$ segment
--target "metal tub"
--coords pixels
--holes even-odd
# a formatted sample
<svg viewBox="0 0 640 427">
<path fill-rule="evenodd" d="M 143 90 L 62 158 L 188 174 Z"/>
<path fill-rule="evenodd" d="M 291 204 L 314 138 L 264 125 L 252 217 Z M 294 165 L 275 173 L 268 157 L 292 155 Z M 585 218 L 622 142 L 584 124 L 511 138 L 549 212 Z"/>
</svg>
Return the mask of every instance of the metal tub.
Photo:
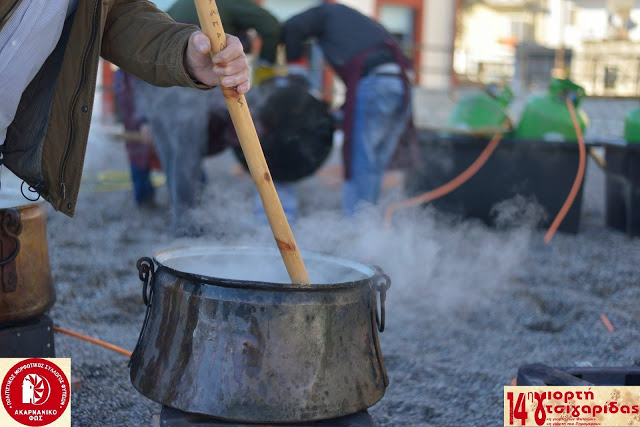
<svg viewBox="0 0 640 427">
<path fill-rule="evenodd" d="M 19 192 L 3 190 L 0 194 L 0 327 L 36 317 L 46 312 L 54 303 L 56 298 L 49 260 L 46 229 L 46 208 L 44 202 L 33 202 L 25 199 Z"/>
<path fill-rule="evenodd" d="M 138 261 L 139 276 L 144 282 L 144 296 L 148 311 L 138 344 L 131 358 L 130 375 L 134 387 L 145 396 L 157 402 L 187 412 L 205 414 L 222 419 L 245 422 L 297 422 L 327 419 L 358 412 L 372 406 L 383 397 L 388 381 L 377 333 L 384 329 L 384 298 L 390 283 L 389 278 L 375 267 L 315 253 L 302 253 L 311 278 L 324 278 L 323 282 L 306 285 L 290 285 L 278 251 L 259 248 L 233 248 L 195 247 L 157 252 L 153 260 L 144 257 Z M 231 265 L 242 266 L 246 280 L 235 280 Z"/>
</svg>

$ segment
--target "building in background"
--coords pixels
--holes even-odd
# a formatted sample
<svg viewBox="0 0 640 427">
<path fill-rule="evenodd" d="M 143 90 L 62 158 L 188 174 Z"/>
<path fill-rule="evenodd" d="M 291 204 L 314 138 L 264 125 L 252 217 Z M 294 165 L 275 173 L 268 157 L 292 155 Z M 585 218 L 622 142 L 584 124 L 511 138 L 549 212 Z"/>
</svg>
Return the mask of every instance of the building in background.
<svg viewBox="0 0 640 427">
<path fill-rule="evenodd" d="M 629 96 L 636 97 L 640 95 L 640 18 L 640 2 L 631 0 L 583 0 L 573 2 L 570 6 L 570 17 L 565 36 L 571 46 L 576 52 L 575 59 L 572 63 L 571 74 L 575 80 L 585 87 L 588 94 L 602 96 Z"/>
<path fill-rule="evenodd" d="M 454 72 L 460 82 L 478 82 L 509 81 L 518 88 L 534 89 L 548 80 L 551 69 L 557 66 L 564 66 L 572 79 L 585 87 L 589 96 L 638 96 L 640 87 L 640 1 L 634 0 L 464 0 L 459 12 L 454 57 Z"/>
<path fill-rule="evenodd" d="M 459 83 L 492 82 L 504 82 L 509 81 L 514 77 L 515 55 L 516 45 L 531 39 L 531 24 L 526 13 L 524 1 L 480 1 L 464 0 L 461 8 L 458 12 L 457 34 L 455 36 L 454 71 Z"/>
<path fill-rule="evenodd" d="M 516 90 L 526 91 L 546 88 L 552 68 L 564 65 L 572 79 L 586 88 L 589 96 L 617 96 L 636 97 L 640 92 L 640 0 L 332 0 L 354 8 L 380 22 L 397 37 L 407 55 L 414 63 L 416 85 L 427 89 L 446 90 L 459 85 L 498 82 L 509 83 Z M 312 52 L 313 82 L 336 105 L 342 101 L 343 86 L 324 66 L 319 48 Z M 282 21 L 320 3 L 324 0 L 255 0 Z M 175 0 L 157 0 L 156 4 L 165 11 Z M 109 80 L 108 75 L 103 81 L 107 87 Z"/>
<path fill-rule="evenodd" d="M 452 77 L 454 39 L 456 20 L 456 12 L 461 0 L 430 1 L 426 0 L 335 0 L 379 21 L 398 38 L 405 52 L 413 61 L 416 74 L 416 82 L 422 86 L 432 88 L 445 88 L 450 85 Z M 322 2 L 322 0 L 256 0 L 282 21 L 299 12 Z"/>
</svg>

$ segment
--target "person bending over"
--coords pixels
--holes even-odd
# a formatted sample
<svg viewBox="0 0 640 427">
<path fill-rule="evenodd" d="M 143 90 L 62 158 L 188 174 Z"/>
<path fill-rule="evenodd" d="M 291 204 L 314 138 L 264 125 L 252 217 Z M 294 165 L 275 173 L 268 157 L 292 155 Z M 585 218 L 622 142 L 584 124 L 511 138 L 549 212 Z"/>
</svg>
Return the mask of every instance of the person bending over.
<svg viewBox="0 0 640 427">
<path fill-rule="evenodd" d="M 340 4 L 325 3 L 294 16 L 284 23 L 282 32 L 291 73 L 305 66 L 304 51 L 304 42 L 312 37 L 316 39 L 327 60 L 344 82 L 347 89 L 343 126 L 344 132 L 343 163 L 345 179 L 343 198 L 343 211 L 346 216 L 352 216 L 361 203 L 377 203 L 384 173 L 395 151 L 401 136 L 408 126 L 411 113 L 410 85 L 407 77 L 408 61 L 402 54 L 393 37 L 383 26 L 355 10 Z"/>
</svg>

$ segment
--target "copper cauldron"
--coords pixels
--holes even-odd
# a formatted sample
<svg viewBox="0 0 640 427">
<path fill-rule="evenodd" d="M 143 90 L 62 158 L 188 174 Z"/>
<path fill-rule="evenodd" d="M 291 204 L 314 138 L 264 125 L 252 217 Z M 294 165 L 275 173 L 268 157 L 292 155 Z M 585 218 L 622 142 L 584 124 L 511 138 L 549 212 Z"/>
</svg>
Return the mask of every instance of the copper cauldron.
<svg viewBox="0 0 640 427">
<path fill-rule="evenodd" d="M 26 199 L 18 192 L 4 190 L 0 191 L 0 325 L 16 322 L 37 316 L 47 311 L 55 301 L 55 291 L 49 264 L 46 229 L 46 210 L 44 202 L 32 202 Z"/>
<path fill-rule="evenodd" d="M 169 249 L 156 253 L 154 260 L 141 258 L 138 267 L 148 311 L 138 344 L 132 355 L 130 377 L 135 388 L 150 399 L 176 409 L 244 423 L 293 423 L 329 419 L 359 412 L 377 403 L 384 395 L 388 382 L 378 335 L 384 328 L 385 317 L 384 302 L 390 278 L 375 267 L 317 253 L 301 251 L 313 285 L 291 285 L 278 251 L 273 248 L 222 247 L 201 246 Z"/>
</svg>

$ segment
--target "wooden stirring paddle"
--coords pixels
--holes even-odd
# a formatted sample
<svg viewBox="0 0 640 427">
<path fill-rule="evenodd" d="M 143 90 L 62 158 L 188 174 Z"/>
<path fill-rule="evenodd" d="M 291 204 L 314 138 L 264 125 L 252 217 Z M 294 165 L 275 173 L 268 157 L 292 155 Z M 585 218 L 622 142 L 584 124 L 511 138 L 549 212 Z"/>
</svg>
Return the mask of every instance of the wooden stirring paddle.
<svg viewBox="0 0 640 427">
<path fill-rule="evenodd" d="M 292 283 L 309 285 L 310 281 L 304 264 L 275 188 L 255 128 L 245 97 L 230 88 L 225 88 L 221 86 L 233 123 L 252 177 L 261 197 L 262 202 L 273 234 Z M 194 0 L 202 30 L 209 38 L 212 48 L 211 53 L 212 57 L 226 46 L 226 37 L 215 0 Z"/>
</svg>

